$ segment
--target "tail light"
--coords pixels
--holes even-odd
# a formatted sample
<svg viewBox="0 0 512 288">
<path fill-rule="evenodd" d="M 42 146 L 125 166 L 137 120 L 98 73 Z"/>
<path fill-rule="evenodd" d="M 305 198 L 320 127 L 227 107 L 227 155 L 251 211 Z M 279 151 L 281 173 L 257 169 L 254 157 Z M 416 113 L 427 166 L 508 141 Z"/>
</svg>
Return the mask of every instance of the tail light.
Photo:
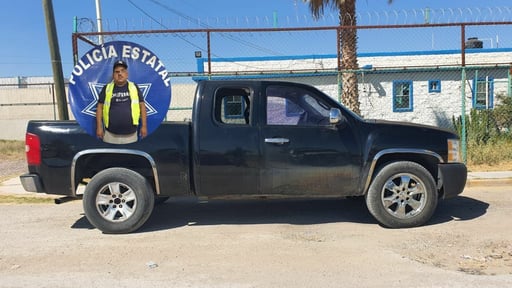
<svg viewBox="0 0 512 288">
<path fill-rule="evenodd" d="M 40 165 L 41 163 L 41 155 L 40 140 L 38 136 L 34 134 L 28 133 L 26 133 L 25 146 L 27 161 L 28 165 Z"/>
</svg>

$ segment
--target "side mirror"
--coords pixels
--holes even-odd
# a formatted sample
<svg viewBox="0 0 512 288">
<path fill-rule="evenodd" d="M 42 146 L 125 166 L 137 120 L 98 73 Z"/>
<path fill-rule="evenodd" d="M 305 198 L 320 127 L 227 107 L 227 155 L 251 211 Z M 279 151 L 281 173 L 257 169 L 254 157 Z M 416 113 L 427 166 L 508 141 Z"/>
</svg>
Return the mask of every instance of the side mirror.
<svg viewBox="0 0 512 288">
<path fill-rule="evenodd" d="M 336 108 L 332 108 L 330 109 L 329 118 L 330 124 L 338 125 L 339 124 L 343 122 L 344 118 L 342 114 L 341 113 L 340 109 Z"/>
</svg>

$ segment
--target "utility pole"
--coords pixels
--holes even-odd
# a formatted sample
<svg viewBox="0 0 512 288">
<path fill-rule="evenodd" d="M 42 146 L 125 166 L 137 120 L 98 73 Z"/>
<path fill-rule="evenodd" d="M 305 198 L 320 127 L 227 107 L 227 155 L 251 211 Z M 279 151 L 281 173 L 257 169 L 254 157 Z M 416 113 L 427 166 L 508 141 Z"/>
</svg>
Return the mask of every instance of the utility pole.
<svg viewBox="0 0 512 288">
<path fill-rule="evenodd" d="M 101 33 L 103 29 L 102 30 L 102 26 L 101 5 L 100 0 L 96 0 L 95 5 L 96 3 L 96 7 L 97 25 L 97 32 L 99 32 Z M 103 35 L 98 35 L 98 43 L 99 45 L 103 44 Z"/>
<path fill-rule="evenodd" d="M 58 42 L 57 34 L 54 15 L 52 1 L 50 0 L 42 0 L 43 8 L 45 15 L 45 19 L 48 37 L 48 40 L 52 65 L 53 75 L 55 86 L 55 90 L 57 102 L 59 118 L 61 120 L 69 120 L 64 81 L 63 75 L 62 64 Z"/>
</svg>

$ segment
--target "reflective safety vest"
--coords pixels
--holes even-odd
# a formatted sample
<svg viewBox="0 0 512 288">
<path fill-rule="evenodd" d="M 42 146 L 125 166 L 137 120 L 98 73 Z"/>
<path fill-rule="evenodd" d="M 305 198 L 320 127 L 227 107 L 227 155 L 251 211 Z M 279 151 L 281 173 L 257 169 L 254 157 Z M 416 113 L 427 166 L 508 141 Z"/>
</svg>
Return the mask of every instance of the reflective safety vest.
<svg viewBox="0 0 512 288">
<path fill-rule="evenodd" d="M 138 90 L 136 86 L 133 82 L 128 81 L 128 90 L 131 102 L 131 113 L 133 125 L 138 126 L 139 123 L 140 113 Z M 114 82 L 110 82 L 106 87 L 105 94 L 105 98 L 103 108 L 103 121 L 106 128 L 108 128 L 109 124 L 109 114 L 111 99 L 113 95 Z"/>
</svg>

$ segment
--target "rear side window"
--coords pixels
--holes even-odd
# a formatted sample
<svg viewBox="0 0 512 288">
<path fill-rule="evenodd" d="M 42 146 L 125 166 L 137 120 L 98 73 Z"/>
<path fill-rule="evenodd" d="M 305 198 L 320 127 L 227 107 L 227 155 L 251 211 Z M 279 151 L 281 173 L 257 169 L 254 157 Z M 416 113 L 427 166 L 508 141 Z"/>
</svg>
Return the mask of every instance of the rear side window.
<svg viewBox="0 0 512 288">
<path fill-rule="evenodd" d="M 234 125 L 247 125 L 250 123 L 251 113 L 251 102 L 252 94 L 250 89 L 242 87 L 240 88 L 236 87 L 224 87 L 217 90 L 215 94 L 214 116 L 216 121 L 220 123 Z"/>
</svg>

